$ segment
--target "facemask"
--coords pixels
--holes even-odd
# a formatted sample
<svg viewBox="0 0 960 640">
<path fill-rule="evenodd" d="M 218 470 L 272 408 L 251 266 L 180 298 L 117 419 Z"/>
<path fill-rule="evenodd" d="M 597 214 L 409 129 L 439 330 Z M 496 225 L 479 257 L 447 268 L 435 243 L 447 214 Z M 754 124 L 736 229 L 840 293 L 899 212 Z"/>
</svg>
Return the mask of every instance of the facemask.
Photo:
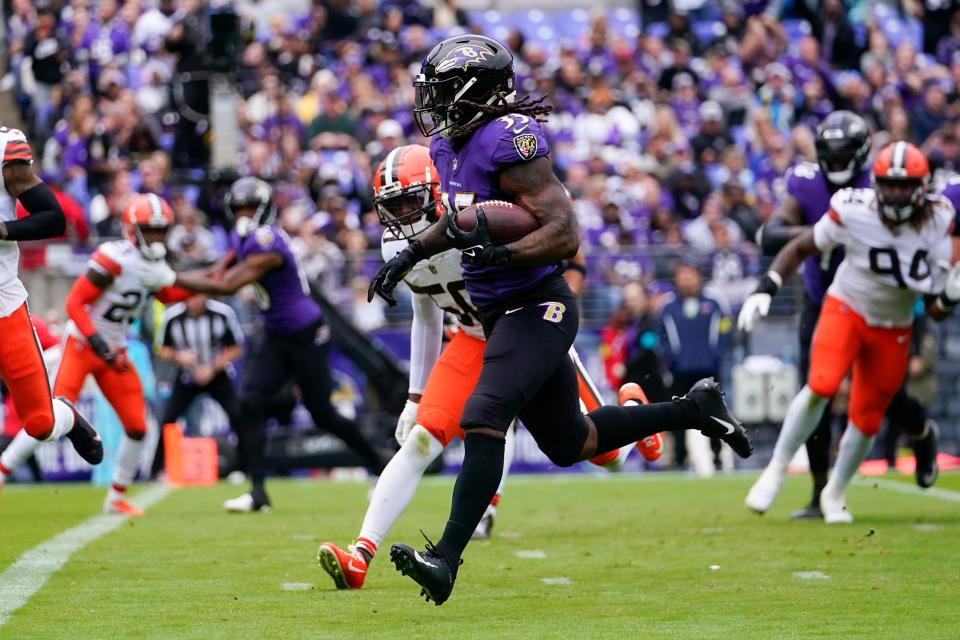
<svg viewBox="0 0 960 640">
<path fill-rule="evenodd" d="M 834 185 L 841 186 L 849 183 L 853 176 L 853 172 L 850 168 L 839 171 L 831 171 L 826 174 L 828 181 Z"/>
<path fill-rule="evenodd" d="M 154 242 L 143 248 L 143 253 L 148 259 L 155 260 L 163 260 L 167 254 L 167 249 L 164 243 L 160 242 Z"/>
<path fill-rule="evenodd" d="M 252 219 L 248 217 L 240 217 L 235 222 L 235 229 L 240 238 L 245 238 L 254 228 L 254 224 Z"/>
</svg>

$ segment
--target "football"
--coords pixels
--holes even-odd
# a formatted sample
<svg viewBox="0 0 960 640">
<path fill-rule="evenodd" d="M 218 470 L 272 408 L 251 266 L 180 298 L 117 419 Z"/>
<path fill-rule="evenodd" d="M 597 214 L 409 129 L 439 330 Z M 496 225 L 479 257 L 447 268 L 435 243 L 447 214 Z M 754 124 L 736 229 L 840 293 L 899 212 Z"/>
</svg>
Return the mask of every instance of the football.
<svg viewBox="0 0 960 640">
<path fill-rule="evenodd" d="M 486 217 L 490 236 L 494 243 L 499 245 L 511 243 L 525 236 L 539 228 L 539 221 L 528 211 L 516 204 L 499 200 L 491 200 L 478 203 L 464 209 L 455 215 L 454 222 L 459 229 L 470 232 L 476 228 L 477 209 L 482 207 Z"/>
</svg>

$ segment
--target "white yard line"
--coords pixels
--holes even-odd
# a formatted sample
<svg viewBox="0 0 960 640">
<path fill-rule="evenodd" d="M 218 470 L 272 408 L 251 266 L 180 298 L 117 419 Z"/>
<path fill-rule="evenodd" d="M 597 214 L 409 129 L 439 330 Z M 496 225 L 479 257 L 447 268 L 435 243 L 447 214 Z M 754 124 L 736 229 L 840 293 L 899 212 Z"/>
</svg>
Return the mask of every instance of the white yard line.
<svg viewBox="0 0 960 640">
<path fill-rule="evenodd" d="M 62 568 L 73 554 L 94 541 L 118 528 L 128 520 L 128 516 L 100 514 L 89 518 L 77 525 L 45 541 L 24 553 L 0 575 L 0 625 L 5 624 L 13 613 L 27 602 L 31 596 L 38 592 L 55 572 Z M 129 501 L 145 510 L 165 498 L 172 491 L 168 486 L 158 484 L 146 488 Z"/>
<path fill-rule="evenodd" d="M 940 489 L 935 487 L 927 489 L 923 489 L 918 486 L 901 482 L 879 478 L 866 478 L 856 481 L 861 486 L 877 486 L 881 488 L 903 493 L 925 496 L 960 503 L 960 492 L 946 489 Z"/>
</svg>

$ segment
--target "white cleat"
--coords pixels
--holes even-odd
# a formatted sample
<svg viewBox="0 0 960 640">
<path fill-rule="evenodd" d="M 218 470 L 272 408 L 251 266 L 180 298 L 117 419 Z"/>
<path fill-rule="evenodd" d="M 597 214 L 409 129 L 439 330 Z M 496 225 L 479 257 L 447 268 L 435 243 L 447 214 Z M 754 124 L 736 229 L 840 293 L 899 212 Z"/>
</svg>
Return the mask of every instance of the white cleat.
<svg viewBox="0 0 960 640">
<path fill-rule="evenodd" d="M 824 522 L 828 524 L 849 524 L 853 523 L 854 519 L 851 513 L 847 510 L 843 495 L 838 496 L 834 496 L 825 491 L 821 494 L 820 501 L 820 505 L 823 516 Z"/>
<path fill-rule="evenodd" d="M 236 498 L 226 500 L 223 504 L 223 508 L 230 513 L 242 513 L 261 512 L 266 513 L 272 510 L 269 503 L 257 503 L 254 498 L 249 492 Z"/>
<path fill-rule="evenodd" d="M 751 488 L 745 500 L 745 505 L 751 510 L 762 515 L 769 509 L 782 487 L 785 473 L 785 468 L 775 461 L 771 461 Z"/>
<path fill-rule="evenodd" d="M 471 537 L 471 539 L 489 539 L 491 536 L 496 514 L 496 508 L 491 505 L 489 505 Z"/>
</svg>

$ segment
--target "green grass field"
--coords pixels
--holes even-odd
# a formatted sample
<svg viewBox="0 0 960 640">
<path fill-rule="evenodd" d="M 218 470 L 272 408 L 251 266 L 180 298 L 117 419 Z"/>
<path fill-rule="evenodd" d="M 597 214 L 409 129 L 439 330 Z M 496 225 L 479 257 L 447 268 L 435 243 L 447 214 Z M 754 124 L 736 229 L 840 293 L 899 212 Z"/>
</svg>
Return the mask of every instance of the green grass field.
<svg viewBox="0 0 960 640">
<path fill-rule="evenodd" d="M 741 504 L 752 478 L 741 476 L 705 480 L 652 474 L 643 476 L 511 477 L 492 540 L 470 545 L 452 599 L 440 609 L 423 602 L 415 585 L 395 572 L 384 551 L 376 560 L 362 592 L 337 592 L 315 561 L 316 546 L 327 539 L 346 545 L 356 533 L 366 501 L 367 484 L 309 481 L 272 483 L 275 513 L 234 517 L 220 512 L 220 502 L 238 492 L 231 486 L 174 491 L 139 520 L 131 520 L 80 550 L 0 628 L 0 638 L 284 638 L 512 638 L 897 638 L 960 638 L 960 502 L 897 492 L 868 480 L 850 489 L 849 504 L 858 521 L 850 527 L 788 522 L 787 513 L 806 499 L 806 479 L 792 478 L 772 511 L 762 518 L 747 512 Z M 31 547 L 95 514 L 103 498 L 99 488 L 45 486 L 9 489 L 0 494 L 0 573 Z M 449 507 L 450 479 L 428 480 L 390 538 L 420 545 L 419 527 L 438 538 Z M 960 491 L 960 475 L 944 475 L 937 487 Z M 520 551 L 543 551 L 544 558 L 518 557 Z"/>
</svg>

